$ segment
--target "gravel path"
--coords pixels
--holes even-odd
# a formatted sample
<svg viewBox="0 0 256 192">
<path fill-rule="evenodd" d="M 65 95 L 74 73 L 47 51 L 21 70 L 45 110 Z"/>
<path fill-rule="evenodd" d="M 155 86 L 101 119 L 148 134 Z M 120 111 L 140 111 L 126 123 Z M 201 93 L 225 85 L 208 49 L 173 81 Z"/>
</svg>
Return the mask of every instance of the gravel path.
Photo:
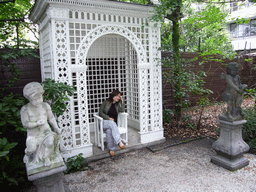
<svg viewBox="0 0 256 192">
<path fill-rule="evenodd" d="M 114 158 L 109 158 L 88 164 L 94 169 L 86 171 L 65 175 L 64 180 L 68 191 L 129 191 L 133 192 L 138 191 L 224 191 L 256 191 L 256 155 L 248 154 L 244 155 L 250 162 L 249 166 L 239 170 L 232 172 L 215 165 L 210 162 L 211 156 L 215 154 L 211 146 L 214 140 L 206 138 L 184 144 L 170 147 L 154 153 L 147 149 L 143 149 L 128 153 L 119 155 Z"/>
</svg>

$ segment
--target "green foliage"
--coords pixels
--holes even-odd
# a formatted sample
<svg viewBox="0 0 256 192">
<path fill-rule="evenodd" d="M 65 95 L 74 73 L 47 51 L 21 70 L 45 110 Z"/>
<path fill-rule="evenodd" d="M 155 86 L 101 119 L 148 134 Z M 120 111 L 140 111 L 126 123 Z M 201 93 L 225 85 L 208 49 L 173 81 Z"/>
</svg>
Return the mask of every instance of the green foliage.
<svg viewBox="0 0 256 192">
<path fill-rule="evenodd" d="M 0 140 L 0 161 L 1 167 L 0 180 L 0 184 L 4 186 L 9 186 L 18 185 L 18 183 L 24 183 L 26 175 L 24 164 L 22 160 L 24 155 L 25 143 L 25 130 L 22 125 L 20 117 L 20 110 L 22 106 L 26 104 L 26 99 L 20 95 L 16 95 L 12 93 L 8 94 L 10 92 L 9 89 L 13 87 L 15 83 L 20 80 L 21 72 L 17 67 L 14 61 L 21 57 L 26 57 L 35 56 L 35 51 L 27 49 L 23 50 L 12 49 L 8 49 L 7 51 L 0 53 L 1 67 L 1 73 L 6 83 L 1 86 L 0 97 L 0 129 L 2 133 Z"/>
<path fill-rule="evenodd" d="M 23 97 L 15 97 L 14 94 L 11 93 L 11 94 L 0 99 L 0 124 L 1 130 L 2 132 L 6 132 L 9 129 L 15 129 L 15 131 L 26 131 L 23 127 L 21 123 L 20 114 L 20 108 L 24 105 L 26 104 L 26 99 Z"/>
<path fill-rule="evenodd" d="M 226 30 L 226 18 L 228 15 L 228 13 L 223 11 L 221 5 L 215 5 L 208 3 L 205 7 L 198 11 L 194 11 L 187 15 L 187 16 L 181 23 L 182 27 L 181 44 L 181 49 L 190 52 L 199 52 L 199 37 L 200 39 L 200 51 L 205 55 L 212 55 L 216 54 L 221 55 L 226 58 L 231 58 L 235 56 L 231 42 L 231 40 Z"/>
<path fill-rule="evenodd" d="M 254 108 L 256 108 L 256 89 L 254 88 L 250 89 L 246 89 L 246 91 L 245 98 L 250 97 L 254 100 Z"/>
<path fill-rule="evenodd" d="M 88 167 L 88 163 L 86 159 L 82 156 L 82 153 L 81 153 L 76 156 L 68 158 L 66 163 L 67 167 L 67 171 L 66 169 L 65 173 L 73 173 L 79 171 L 83 169 L 83 170 Z"/>
<path fill-rule="evenodd" d="M 174 114 L 172 110 L 170 109 L 167 109 L 163 110 L 163 122 L 166 123 L 171 123 L 171 115 L 173 115 Z"/>
<path fill-rule="evenodd" d="M 5 93 L 12 87 L 13 87 L 16 82 L 19 81 L 21 75 L 21 71 L 17 67 L 17 66 L 14 61 L 19 58 L 24 56 L 28 57 L 36 55 L 34 50 L 24 49 L 26 50 L 15 50 L 11 49 L 1 53 L 0 54 L 0 59 L 2 62 L 3 66 L 1 71 L 3 76 L 6 81 L 6 83 L 5 84 L 1 86 L 0 101 L 0 122 L 1 132 L 5 132 L 10 129 L 14 129 L 17 131 L 25 131 L 21 123 L 20 116 L 20 108 L 24 105 L 26 104 L 26 99 L 24 97 L 11 93 L 8 95 Z M 4 70 L 4 66 L 6 69 L 8 70 Z M 8 72 L 10 73 L 5 73 Z"/>
<path fill-rule="evenodd" d="M 55 80 L 50 79 L 46 79 L 46 80 L 42 82 L 43 87 L 45 92 L 44 93 L 44 100 L 46 100 L 50 105 L 54 114 L 58 117 L 63 114 L 66 109 L 67 105 L 67 101 L 71 100 L 68 97 L 68 96 L 72 96 L 75 90 L 72 86 L 68 85 L 65 84 L 60 82 L 56 82 Z"/>
<path fill-rule="evenodd" d="M 256 115 L 255 110 L 254 108 L 250 108 L 245 110 L 244 109 L 245 118 L 247 121 L 246 125 L 245 123 L 244 125 L 242 133 L 244 141 L 248 143 L 252 152 L 256 153 Z"/>
<path fill-rule="evenodd" d="M 149 0 L 116 0 L 119 1 L 132 3 L 143 4 L 151 4 L 151 1 Z"/>
<path fill-rule="evenodd" d="M 179 48 L 184 52 L 200 52 L 202 56 L 218 54 L 225 58 L 232 58 L 237 55 L 233 49 L 229 35 L 226 30 L 226 20 L 228 13 L 221 10 L 223 5 L 219 4 L 215 4 L 207 3 L 203 8 L 198 11 L 194 10 L 191 5 L 192 1 L 184 1 L 182 7 L 182 11 L 184 18 L 180 23 L 180 37 Z M 161 30 L 162 34 L 161 38 L 162 46 L 169 45 L 173 48 L 173 30 L 172 32 L 173 22 L 164 22 Z M 203 57 L 206 58 L 209 60 L 209 57 Z M 198 47 L 200 43 L 200 48 Z"/>
<path fill-rule="evenodd" d="M 15 147 L 18 143 L 17 142 L 9 143 L 7 139 L 8 138 L 3 138 L 1 139 L 0 137 L 0 158 L 4 158 L 2 157 L 6 158 L 7 161 L 9 161 L 9 157 L 7 155 L 9 154 L 10 150 L 11 149 Z"/>
<path fill-rule="evenodd" d="M 210 102 L 208 98 L 208 94 L 206 93 L 201 97 L 200 97 L 198 102 L 197 103 L 198 105 L 201 109 L 198 122 L 197 124 L 197 128 L 198 130 L 200 129 L 201 121 L 203 113 L 205 107 L 210 104 Z"/>
<path fill-rule="evenodd" d="M 28 45 L 25 41 L 27 32 L 30 31 L 35 34 L 36 34 L 36 27 L 35 25 L 25 21 L 24 18 L 26 19 L 33 5 L 33 1 L 27 0 L 17 0 L 13 3 L 0 3 L 0 13 L 1 11 L 0 20 L 0 29 L 1 27 L 0 34 L 0 48 L 4 48 L 8 46 L 13 46 L 15 41 L 16 43 L 16 48 L 17 46 L 17 36 L 15 35 L 17 30 L 17 26 L 18 26 L 19 42 L 19 44 L 22 44 L 22 48 L 24 46 L 28 47 Z M 35 46 L 36 45 L 38 43 L 34 43 Z"/>
<path fill-rule="evenodd" d="M 172 1 L 164 0 L 159 0 L 160 4 L 154 7 L 155 13 L 152 18 L 152 20 L 162 22 L 162 27 L 161 46 L 162 50 L 167 51 L 172 53 L 171 59 L 168 58 L 163 61 L 163 66 L 170 68 L 169 72 L 164 72 L 163 77 L 169 81 L 174 91 L 175 113 L 177 121 L 179 121 L 181 114 L 181 108 L 189 105 L 188 102 L 184 102 L 184 98 L 188 97 L 189 92 L 206 98 L 212 91 L 203 88 L 204 81 L 203 80 L 205 73 L 200 70 L 198 72 L 192 73 L 188 72 L 189 65 L 180 58 L 180 50 L 187 52 L 199 52 L 199 37 L 201 40 L 200 53 L 199 55 L 208 60 L 216 60 L 216 58 L 204 57 L 209 55 L 216 54 L 221 55 L 226 58 L 231 58 L 235 56 L 229 37 L 225 30 L 226 26 L 226 18 L 228 14 L 222 11 L 221 4 L 216 5 L 216 4 L 207 3 L 201 10 L 196 11 L 191 8 L 191 3 L 197 3 L 194 1 L 186 1 L 176 0 Z M 201 0 L 197 0 L 197 2 L 202 2 Z"/>
<path fill-rule="evenodd" d="M 206 75 L 203 71 L 199 70 L 196 72 L 189 70 L 191 67 L 191 63 L 187 61 L 183 60 L 180 60 L 179 63 L 175 62 L 174 61 L 175 57 L 172 57 L 170 54 L 169 56 L 165 58 L 162 60 L 163 66 L 168 68 L 168 70 L 163 71 L 163 77 L 170 85 L 174 91 L 174 97 L 177 98 L 182 98 L 179 100 L 175 100 L 175 113 L 177 117 L 177 110 L 179 110 L 181 116 L 181 109 L 185 107 L 188 107 L 190 103 L 188 99 L 191 94 L 198 95 L 202 97 L 204 97 L 208 96 L 211 92 L 210 90 L 203 87 L 204 83 L 203 79 Z M 179 75 L 175 74 L 174 71 L 175 73 L 177 67 L 181 67 Z M 179 88 L 176 87 L 179 86 Z"/>
<path fill-rule="evenodd" d="M 1 167 L 0 169 L 1 171 L 0 184 L 6 183 L 6 182 L 10 184 L 8 185 L 18 185 L 18 181 L 14 178 L 8 175 L 6 168 L 4 165 L 7 163 L 5 162 L 10 162 L 11 164 L 10 160 L 9 156 L 8 156 L 10 152 L 10 149 L 14 148 L 18 143 L 16 142 L 9 143 L 7 139 L 7 138 L 3 137 L 5 138 L 0 138 L 0 161 Z"/>
</svg>

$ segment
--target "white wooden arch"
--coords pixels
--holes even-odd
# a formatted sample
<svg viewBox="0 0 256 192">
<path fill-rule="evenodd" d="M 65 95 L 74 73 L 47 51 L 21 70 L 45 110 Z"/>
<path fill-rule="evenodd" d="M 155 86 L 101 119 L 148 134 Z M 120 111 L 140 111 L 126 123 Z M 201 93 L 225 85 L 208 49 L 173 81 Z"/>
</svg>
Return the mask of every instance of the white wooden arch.
<svg viewBox="0 0 256 192">
<path fill-rule="evenodd" d="M 102 25 L 89 32 L 83 39 L 80 45 L 76 55 L 76 60 L 78 65 L 86 65 L 86 60 L 87 54 L 92 44 L 99 38 L 105 35 L 110 34 L 117 34 L 122 36 L 128 39 L 133 45 L 137 53 L 138 59 L 138 65 L 141 65 L 146 63 L 146 52 L 140 40 L 134 35 L 132 31 L 129 30 L 124 27 L 116 25 Z"/>
<path fill-rule="evenodd" d="M 144 133 L 148 132 L 148 107 L 147 109 L 148 95 L 147 93 L 148 89 L 148 71 L 150 68 L 150 63 L 147 63 L 146 51 L 141 42 L 133 32 L 129 30 L 124 27 L 115 25 L 102 25 L 89 32 L 83 39 L 80 45 L 76 54 L 76 64 L 72 67 L 74 72 L 74 69 L 78 69 L 81 78 L 83 83 L 77 83 L 78 97 L 83 98 L 79 103 L 84 100 L 83 104 L 80 104 L 80 108 L 87 109 L 85 110 L 81 110 L 80 113 L 84 118 L 85 122 L 84 126 L 89 130 L 88 109 L 88 101 L 86 97 L 83 96 L 87 94 L 87 82 L 82 80 L 86 79 L 86 72 L 87 68 L 86 64 L 86 60 L 89 50 L 95 41 L 101 37 L 105 35 L 113 34 L 115 35 L 119 35 L 125 38 L 130 41 L 134 48 L 137 54 L 138 63 L 137 64 L 138 69 L 139 87 L 139 101 L 140 109 L 139 113 L 140 121 L 139 125 L 135 125 L 140 129 L 140 133 Z"/>
</svg>

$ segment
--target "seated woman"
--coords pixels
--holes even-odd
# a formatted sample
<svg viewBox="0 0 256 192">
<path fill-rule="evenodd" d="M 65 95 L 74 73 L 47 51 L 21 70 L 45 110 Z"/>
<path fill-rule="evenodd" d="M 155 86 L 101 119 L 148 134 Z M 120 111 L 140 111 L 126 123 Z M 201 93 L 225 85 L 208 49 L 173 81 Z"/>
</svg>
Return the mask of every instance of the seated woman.
<svg viewBox="0 0 256 192">
<path fill-rule="evenodd" d="M 114 90 L 110 95 L 108 99 L 104 101 L 100 107 L 99 112 L 99 116 L 100 116 L 104 119 L 103 122 L 103 128 L 106 133 L 107 148 L 110 150 L 110 154 L 111 156 L 115 155 L 115 145 L 117 145 L 118 144 L 121 149 L 125 148 L 125 146 L 121 140 L 120 134 L 117 126 L 117 122 L 118 112 L 124 112 L 125 108 L 124 100 L 123 99 L 121 95 L 121 92 L 117 90 Z"/>
</svg>

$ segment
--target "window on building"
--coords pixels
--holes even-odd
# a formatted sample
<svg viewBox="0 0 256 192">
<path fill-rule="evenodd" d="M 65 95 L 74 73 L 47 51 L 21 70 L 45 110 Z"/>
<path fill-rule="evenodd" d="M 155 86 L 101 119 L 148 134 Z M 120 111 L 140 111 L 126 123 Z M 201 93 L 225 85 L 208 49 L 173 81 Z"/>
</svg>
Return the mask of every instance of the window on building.
<svg viewBox="0 0 256 192">
<path fill-rule="evenodd" d="M 235 38 L 236 36 L 236 32 L 238 28 L 238 25 L 235 23 L 231 23 L 230 26 L 230 33 L 231 37 Z"/>
<path fill-rule="evenodd" d="M 256 36 L 256 19 L 252 19 L 254 20 L 251 20 L 251 24 L 250 33 L 251 36 Z"/>
<path fill-rule="evenodd" d="M 256 36 L 256 19 L 252 19 L 249 23 L 240 24 L 232 23 L 230 25 L 230 34 L 232 38 L 239 38 L 243 37 Z"/>
</svg>

